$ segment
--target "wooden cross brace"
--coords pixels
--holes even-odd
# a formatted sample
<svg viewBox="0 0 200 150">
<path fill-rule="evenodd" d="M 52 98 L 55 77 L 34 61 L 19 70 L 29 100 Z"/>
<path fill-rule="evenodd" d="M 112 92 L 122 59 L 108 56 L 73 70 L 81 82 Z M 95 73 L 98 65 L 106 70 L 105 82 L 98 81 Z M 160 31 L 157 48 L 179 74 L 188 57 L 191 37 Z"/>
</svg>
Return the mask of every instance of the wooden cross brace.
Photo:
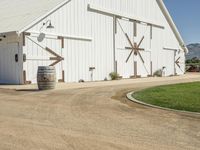
<svg viewBox="0 0 200 150">
<path fill-rule="evenodd" d="M 125 49 L 130 50 L 132 50 L 132 47 L 125 47 Z M 138 50 L 142 51 L 146 50 L 143 48 L 138 48 Z"/>
<path fill-rule="evenodd" d="M 181 68 L 180 63 L 183 63 L 181 62 L 180 61 L 181 57 L 179 57 L 175 62 L 175 63 L 179 68 L 182 72 L 184 72 Z"/>
<path fill-rule="evenodd" d="M 179 57 L 175 62 L 176 65 L 180 68 L 181 68 L 180 63 L 180 61 L 179 61 L 181 57 Z"/>
<path fill-rule="evenodd" d="M 47 47 L 44 49 L 51 54 L 55 56 L 56 57 L 50 57 L 50 60 L 52 60 L 56 61 L 49 65 L 51 66 L 55 66 L 55 65 L 65 59 L 59 55 L 49 48 Z"/>
<path fill-rule="evenodd" d="M 144 35 L 142 38 L 140 42 L 138 43 L 140 44 L 134 43 L 133 45 L 128 35 L 123 29 L 123 28 L 118 20 L 117 21 L 121 29 L 124 34 L 130 45 L 132 50 L 127 59 L 126 62 L 127 63 L 131 56 L 134 51 L 135 56 L 136 54 L 137 56 L 137 53 L 144 64 L 144 58 L 143 60 L 142 56 L 139 51 L 141 49 L 140 46 L 144 39 Z"/>
<path fill-rule="evenodd" d="M 50 66 L 54 66 L 60 62 L 64 60 L 64 58 L 55 52 L 51 49 L 42 45 L 43 44 L 40 44 L 34 40 L 30 37 L 27 37 L 27 38 L 40 47 L 45 50 L 52 55 L 56 57 L 50 57 L 50 60 L 52 60 L 56 61 L 49 65 Z"/>
<path fill-rule="evenodd" d="M 140 44 L 134 43 L 133 45 L 127 33 L 125 33 L 125 35 L 131 47 L 129 48 L 132 49 L 132 50 L 128 57 L 126 61 L 126 64 L 128 62 L 133 52 L 134 52 L 134 55 L 139 55 L 139 56 L 143 63 L 144 63 L 144 58 L 143 60 L 142 56 L 139 51 L 141 50 L 145 50 L 141 48 L 140 47 L 140 46 L 144 39 L 144 35 L 142 38 L 139 43 Z"/>
</svg>

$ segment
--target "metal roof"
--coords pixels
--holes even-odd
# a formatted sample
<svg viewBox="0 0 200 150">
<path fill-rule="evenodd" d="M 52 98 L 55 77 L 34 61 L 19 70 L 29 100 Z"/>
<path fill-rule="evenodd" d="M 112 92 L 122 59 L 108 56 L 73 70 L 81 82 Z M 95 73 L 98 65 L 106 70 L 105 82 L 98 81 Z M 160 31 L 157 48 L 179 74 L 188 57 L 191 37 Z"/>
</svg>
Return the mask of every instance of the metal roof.
<svg viewBox="0 0 200 150">
<path fill-rule="evenodd" d="M 0 33 L 13 32 L 22 30 L 24 28 L 36 20 L 40 17 L 49 12 L 53 9 L 60 4 L 66 0 L 11 0 L 13 1 L 7 0 L 0 0 Z"/>
</svg>

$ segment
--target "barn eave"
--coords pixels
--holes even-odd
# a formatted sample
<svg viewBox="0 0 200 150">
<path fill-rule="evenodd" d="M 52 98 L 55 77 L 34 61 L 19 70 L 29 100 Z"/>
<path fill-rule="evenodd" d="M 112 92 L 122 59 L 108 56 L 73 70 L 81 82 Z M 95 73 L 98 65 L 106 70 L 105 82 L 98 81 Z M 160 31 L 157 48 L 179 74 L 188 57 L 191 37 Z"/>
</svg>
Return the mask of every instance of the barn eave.
<svg viewBox="0 0 200 150">
<path fill-rule="evenodd" d="M 184 53 L 188 53 L 189 52 L 186 46 L 184 41 L 181 36 L 181 35 L 178 30 L 178 29 L 175 24 L 171 16 L 164 3 L 163 0 L 156 0 L 159 6 L 165 17 L 167 21 L 170 26 L 170 27 L 172 30 L 179 43 L 180 47 L 186 52 Z"/>
</svg>

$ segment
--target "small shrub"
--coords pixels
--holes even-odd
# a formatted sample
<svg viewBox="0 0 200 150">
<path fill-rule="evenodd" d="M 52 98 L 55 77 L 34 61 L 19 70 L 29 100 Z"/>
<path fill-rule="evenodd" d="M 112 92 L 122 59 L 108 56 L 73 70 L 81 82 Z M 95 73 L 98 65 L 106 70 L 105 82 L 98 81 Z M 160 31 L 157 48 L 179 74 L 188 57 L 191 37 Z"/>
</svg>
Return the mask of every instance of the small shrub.
<svg viewBox="0 0 200 150">
<path fill-rule="evenodd" d="M 79 83 L 84 83 L 85 82 L 82 78 L 81 80 L 80 78 Z"/>
<path fill-rule="evenodd" d="M 119 79 L 119 74 L 116 73 L 116 72 L 112 72 L 108 75 L 110 76 L 112 80 L 116 80 Z"/>
<path fill-rule="evenodd" d="M 158 69 L 160 70 L 155 71 L 153 75 L 153 76 L 162 77 L 162 71 L 163 73 L 162 69 Z"/>
</svg>

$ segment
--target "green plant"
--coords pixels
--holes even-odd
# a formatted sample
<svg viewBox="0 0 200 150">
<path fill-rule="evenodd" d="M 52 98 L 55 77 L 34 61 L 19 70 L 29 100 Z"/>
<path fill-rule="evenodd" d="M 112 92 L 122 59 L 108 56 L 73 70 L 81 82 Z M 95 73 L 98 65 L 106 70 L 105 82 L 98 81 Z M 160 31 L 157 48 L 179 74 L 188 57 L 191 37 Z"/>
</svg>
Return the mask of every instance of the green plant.
<svg viewBox="0 0 200 150">
<path fill-rule="evenodd" d="M 119 79 L 119 74 L 115 72 L 111 72 L 109 75 L 112 80 L 116 80 Z"/>
<path fill-rule="evenodd" d="M 162 69 L 158 69 L 160 70 L 155 71 L 153 75 L 158 77 L 162 77 Z"/>
</svg>

